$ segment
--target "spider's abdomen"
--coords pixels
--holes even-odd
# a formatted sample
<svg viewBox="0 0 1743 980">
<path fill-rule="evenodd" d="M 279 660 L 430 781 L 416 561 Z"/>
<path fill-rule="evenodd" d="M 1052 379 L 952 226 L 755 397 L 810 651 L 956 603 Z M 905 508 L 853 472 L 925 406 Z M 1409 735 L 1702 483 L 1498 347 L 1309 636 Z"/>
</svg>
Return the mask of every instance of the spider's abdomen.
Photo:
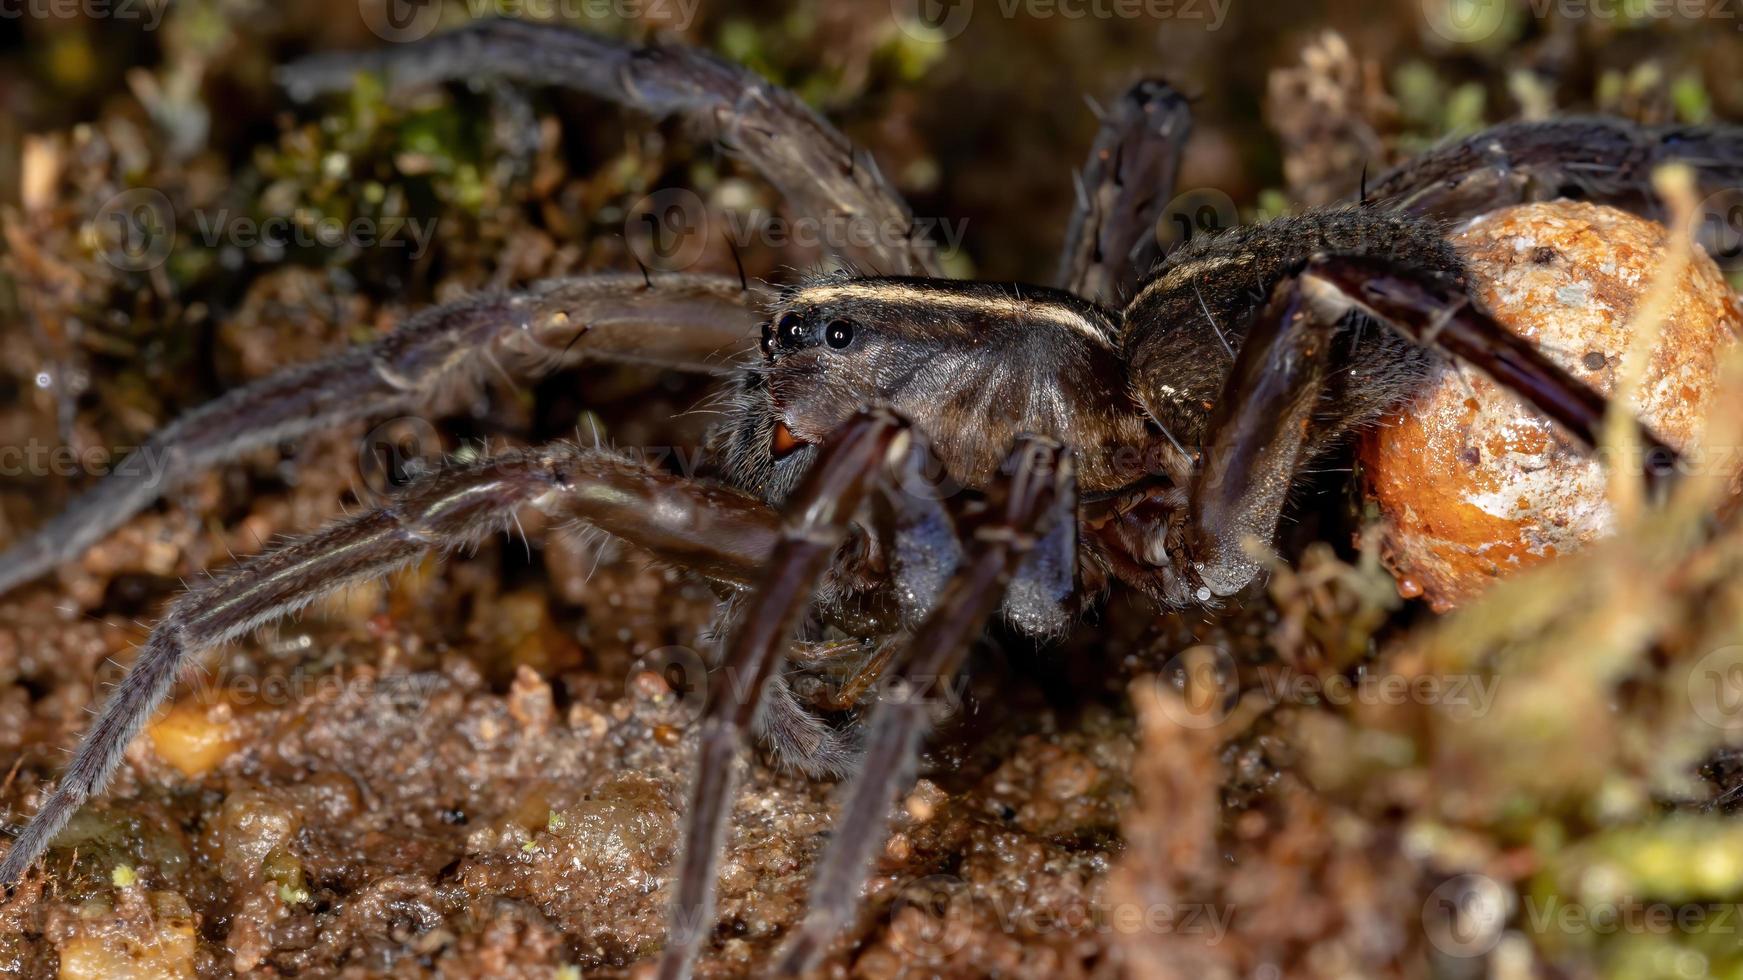
<svg viewBox="0 0 1743 980">
<path fill-rule="evenodd" d="M 1408 408 L 1361 435 L 1364 486 L 1380 512 L 1381 553 L 1407 596 L 1421 595 L 1439 610 L 1451 609 L 1485 591 L 1504 576 L 1576 550 L 1616 529 L 1609 484 L 1611 471 L 1645 464 L 1595 456 L 1579 440 L 1479 371 L 1438 370 Z M 1470 294 L 1497 320 L 1593 389 L 1613 398 L 1627 352 L 1640 342 L 1640 304 L 1674 260 L 1671 234 L 1664 226 L 1609 207 L 1560 201 L 1498 209 L 1468 222 L 1454 238 L 1469 266 Z M 1658 328 L 1662 333 L 1632 402 L 1642 421 L 1705 474 L 1730 478 L 1739 468 L 1735 455 L 1701 439 L 1723 387 L 1718 379 L 1721 366 L 1742 335 L 1743 311 L 1715 261 L 1697 249 L 1666 284 Z"/>
<path fill-rule="evenodd" d="M 1159 423 L 1188 445 L 1199 444 L 1211 408 L 1219 397 L 1249 324 L 1277 284 L 1300 269 L 1313 256 L 1322 254 L 1384 257 L 1410 267 L 1460 276 L 1462 267 L 1438 223 L 1363 206 L 1321 210 L 1192 240 L 1167 257 L 1124 310 L 1122 342 L 1128 359 L 1133 395 Z M 1345 366 L 1329 382 L 1325 400 L 1329 414 L 1320 428 L 1325 441 L 1380 414 L 1424 374 L 1426 353 L 1387 329 L 1349 331 L 1336 362 Z"/>
</svg>

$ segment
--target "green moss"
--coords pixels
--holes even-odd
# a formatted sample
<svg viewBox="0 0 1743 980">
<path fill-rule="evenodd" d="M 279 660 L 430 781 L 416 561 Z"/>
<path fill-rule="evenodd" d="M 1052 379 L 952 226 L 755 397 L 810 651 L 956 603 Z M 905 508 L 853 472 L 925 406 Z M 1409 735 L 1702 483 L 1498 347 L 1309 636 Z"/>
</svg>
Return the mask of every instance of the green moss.
<svg viewBox="0 0 1743 980">
<path fill-rule="evenodd" d="M 1685 74 L 1676 78 L 1671 87 L 1671 99 L 1679 119 L 1684 123 L 1699 124 L 1711 122 L 1713 114 L 1711 98 L 1701 78 L 1694 74 Z"/>
<path fill-rule="evenodd" d="M 1442 78 L 1436 70 L 1425 62 L 1414 60 L 1403 64 L 1393 74 L 1393 87 L 1400 113 L 1412 131 L 1400 139 L 1401 146 L 1415 151 L 1447 137 L 1466 134 L 1482 129 L 1486 123 L 1486 93 L 1481 83 L 1469 82 L 1455 85 Z"/>
<path fill-rule="evenodd" d="M 1260 192 L 1257 203 L 1251 216 L 1254 222 L 1263 222 L 1286 216 L 1293 211 L 1284 191 L 1278 188 L 1266 188 Z"/>
<path fill-rule="evenodd" d="M 895 68 L 897 77 L 906 82 L 916 81 L 924 77 L 945 58 L 948 48 L 941 36 L 928 37 L 924 34 L 916 35 L 919 31 L 918 26 L 909 24 L 890 33 L 881 53 Z"/>
<path fill-rule="evenodd" d="M 307 886 L 306 873 L 300 861 L 285 848 L 279 847 L 272 850 L 262 862 L 262 874 L 267 880 L 276 884 L 278 897 L 286 904 L 294 905 L 308 902 L 311 896 Z"/>
</svg>

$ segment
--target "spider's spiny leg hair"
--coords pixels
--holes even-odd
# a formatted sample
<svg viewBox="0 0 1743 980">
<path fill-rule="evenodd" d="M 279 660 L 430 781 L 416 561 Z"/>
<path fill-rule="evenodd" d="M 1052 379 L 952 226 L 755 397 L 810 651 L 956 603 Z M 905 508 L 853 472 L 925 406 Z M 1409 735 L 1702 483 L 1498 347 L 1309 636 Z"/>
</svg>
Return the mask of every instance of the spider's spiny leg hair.
<svg viewBox="0 0 1743 980">
<path fill-rule="evenodd" d="M 883 176 L 873 160 L 793 94 L 732 63 L 693 47 L 665 44 L 640 45 L 559 25 L 502 18 L 486 19 L 416 42 L 364 53 L 319 55 L 280 69 L 279 81 L 296 99 L 349 88 L 357 70 L 383 71 L 393 88 L 489 76 L 580 91 L 659 118 L 678 117 L 702 128 L 761 174 L 807 218 L 822 221 L 850 218 L 874 234 L 841 234 L 837 251 L 889 273 L 943 275 L 934 245 L 916 230 L 914 215 L 897 190 Z"/>
<path fill-rule="evenodd" d="M 785 647 L 816 586 L 844 538 L 849 522 L 876 481 L 907 451 L 907 425 L 887 411 L 875 410 L 855 415 L 824 441 L 818 458 L 785 505 L 786 523 L 758 588 L 726 640 L 721 665 L 711 677 L 708 704 L 701 722 L 699 755 L 672 894 L 670 929 L 657 974 L 663 980 L 687 978 L 702 941 L 712 932 L 716 876 L 745 735 L 751 730 L 768 682 L 778 671 Z"/>
<path fill-rule="evenodd" d="M 1148 78 L 1132 86 L 1105 116 L 1079 180 L 1077 200 L 1069 224 L 1056 278 L 1058 286 L 1092 301 L 1117 305 L 1130 294 L 1160 256 L 1157 225 L 1173 194 L 1182 156 L 1192 127 L 1188 100 L 1163 81 Z"/>
<path fill-rule="evenodd" d="M 168 693 L 175 677 L 193 655 L 295 611 L 325 595 L 400 569 L 432 551 L 453 552 L 513 526 L 518 510 L 530 505 L 584 522 L 653 552 L 656 556 L 738 584 L 749 583 L 765 563 L 781 530 L 774 511 L 749 497 L 664 474 L 606 451 L 561 444 L 539 449 L 515 451 L 419 477 L 379 509 L 343 520 L 244 560 L 198 584 L 176 599 L 150 634 L 133 665 L 86 734 L 59 783 L 0 863 L 0 884 L 11 885 L 34 863 L 80 805 L 107 783 L 128 744 Z"/>
<path fill-rule="evenodd" d="M 1011 453 L 1008 482 L 996 488 L 992 517 L 975 529 L 965 546 L 965 557 L 945 587 L 937 604 L 895 659 L 894 683 L 875 707 L 858 776 L 844 787 L 842 807 L 813 880 L 806 919 L 786 944 L 777 963 L 777 975 L 798 976 L 812 968 L 851 916 L 874 856 L 888 836 L 888 817 L 897 800 L 913 783 L 920 742 L 929 728 L 932 703 L 923 693 L 944 690 L 1024 561 L 1055 521 L 1075 521 L 1075 484 L 1069 452 L 1053 442 L 1025 437 Z"/>
<path fill-rule="evenodd" d="M 1693 126 L 1642 126 L 1626 120 L 1603 117 L 1576 117 L 1542 121 L 1506 123 L 1441 145 L 1389 171 L 1366 188 L 1370 203 L 1452 220 L 1468 218 L 1503 206 L 1562 197 L 1575 197 L 1622 208 L 1655 220 L 1667 217 L 1652 184 L 1652 170 L 1661 165 L 1679 161 L 1694 169 L 1703 196 L 1743 188 L 1743 127 L 1724 124 Z"/>
<path fill-rule="evenodd" d="M 478 295 L 418 312 L 381 339 L 310 364 L 294 366 L 234 390 L 183 414 L 151 437 L 63 512 L 0 554 L 0 594 L 76 556 L 163 495 L 198 474 L 255 450 L 351 421 L 419 410 L 433 411 L 455 385 L 471 382 L 502 353 L 511 365 L 529 359 L 548 365 L 570 354 L 649 363 L 718 375 L 730 372 L 741 354 L 753 349 L 764 291 L 743 289 L 736 278 L 692 275 L 662 277 L 650 288 L 639 276 L 616 273 L 547 280 L 520 292 Z"/>
</svg>

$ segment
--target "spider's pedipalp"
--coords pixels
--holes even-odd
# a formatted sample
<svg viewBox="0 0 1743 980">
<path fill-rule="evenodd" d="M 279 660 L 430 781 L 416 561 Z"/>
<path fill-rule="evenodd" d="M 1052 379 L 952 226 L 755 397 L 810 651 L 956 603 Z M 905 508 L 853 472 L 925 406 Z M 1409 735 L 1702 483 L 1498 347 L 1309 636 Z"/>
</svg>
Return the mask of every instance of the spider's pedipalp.
<svg viewBox="0 0 1743 980">
<path fill-rule="evenodd" d="M 39 858 L 72 813 L 107 782 L 128 744 L 161 701 L 191 656 L 290 613 L 327 594 L 390 573 L 433 551 L 452 552 L 510 527 L 519 509 L 530 506 L 588 523 L 650 551 L 654 555 L 737 585 L 752 581 L 782 534 L 776 513 L 759 502 L 731 491 L 696 484 L 600 450 L 562 444 L 541 449 L 512 451 L 416 479 L 385 506 L 339 522 L 242 561 L 199 584 L 175 600 L 81 742 L 62 779 L 0 863 L 0 885 L 10 886 Z"/>
<path fill-rule="evenodd" d="M 295 366 L 229 392 L 176 418 L 53 519 L 0 554 L 0 594 L 76 556 L 180 483 L 252 451 L 350 421 L 434 408 L 453 387 L 474 381 L 497 358 L 522 367 L 547 367 L 571 356 L 595 356 L 709 373 L 728 372 L 754 341 L 763 294 L 727 277 L 669 276 L 649 287 L 639 275 L 610 274 L 547 280 L 519 292 L 475 296 L 418 312 L 396 330 L 365 346 L 346 349 L 322 361 Z"/>
<path fill-rule="evenodd" d="M 953 676 L 989 617 L 1026 568 L 1024 561 L 1059 522 L 1075 523 L 1075 480 L 1069 451 L 1051 441 L 1025 438 L 1011 451 L 1008 484 L 994 488 L 993 516 L 970 535 L 961 564 L 943 589 L 935 607 L 894 660 L 893 685 L 875 707 L 859 773 L 843 790 L 841 810 L 813 879 L 806 918 L 787 943 L 776 966 L 776 975 L 799 976 L 810 969 L 849 919 L 873 857 L 888 835 L 888 815 L 902 793 L 913 784 L 919 744 L 931 726 L 930 703 L 923 692 L 940 689 Z"/>
<path fill-rule="evenodd" d="M 421 41 L 369 52 L 319 55 L 280 69 L 279 80 L 297 99 L 347 89 L 357 71 L 381 71 L 395 88 L 488 76 L 570 89 L 620 104 L 656 118 L 678 117 L 699 126 L 763 175 L 802 215 L 816 220 L 851 219 L 869 233 L 828 236 L 846 260 L 891 274 L 943 274 L 935 248 L 916 228 L 912 210 L 870 157 L 791 93 L 738 66 L 694 47 L 658 44 L 643 46 L 555 24 L 502 18 L 481 20 Z"/>
<path fill-rule="evenodd" d="M 1056 276 L 1058 286 L 1094 302 L 1116 304 L 1129 295 L 1159 257 L 1158 223 L 1171 197 L 1191 127 L 1190 105 L 1182 95 L 1160 80 L 1146 79 L 1132 86 L 1105 116 L 1081 175 L 1078 201 L 1071 217 Z"/>
</svg>

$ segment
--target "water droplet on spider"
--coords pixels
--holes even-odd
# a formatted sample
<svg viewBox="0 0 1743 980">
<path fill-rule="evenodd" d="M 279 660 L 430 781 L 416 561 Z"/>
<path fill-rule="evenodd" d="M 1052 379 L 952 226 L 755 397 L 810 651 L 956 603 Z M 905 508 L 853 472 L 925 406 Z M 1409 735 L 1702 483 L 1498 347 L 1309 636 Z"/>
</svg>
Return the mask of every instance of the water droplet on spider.
<svg viewBox="0 0 1743 980">
<path fill-rule="evenodd" d="M 51 372 L 47 371 L 40 371 L 35 376 L 34 382 L 39 389 L 49 389 L 53 384 L 53 376 Z"/>
</svg>

